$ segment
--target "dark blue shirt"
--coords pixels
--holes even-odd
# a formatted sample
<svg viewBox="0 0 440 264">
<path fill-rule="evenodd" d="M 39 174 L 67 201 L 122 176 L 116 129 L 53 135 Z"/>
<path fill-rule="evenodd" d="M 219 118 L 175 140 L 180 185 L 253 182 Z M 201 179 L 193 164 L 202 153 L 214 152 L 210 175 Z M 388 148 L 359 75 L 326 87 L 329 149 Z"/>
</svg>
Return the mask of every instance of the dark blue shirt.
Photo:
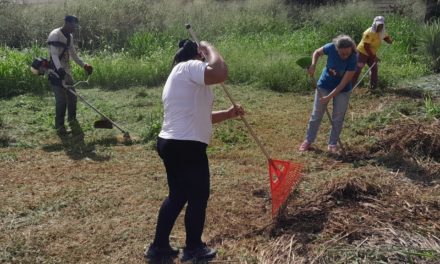
<svg viewBox="0 0 440 264">
<path fill-rule="evenodd" d="M 357 61 L 357 57 L 355 53 L 352 53 L 346 60 L 342 60 L 338 53 L 334 44 L 333 43 L 329 43 L 323 46 L 324 55 L 327 55 L 327 62 L 319 79 L 317 85 L 321 88 L 331 91 L 335 89 L 336 87 L 341 81 L 346 71 L 355 71 Z M 341 92 L 346 92 L 351 91 L 352 87 L 352 83 L 350 81 L 346 86 Z"/>
</svg>

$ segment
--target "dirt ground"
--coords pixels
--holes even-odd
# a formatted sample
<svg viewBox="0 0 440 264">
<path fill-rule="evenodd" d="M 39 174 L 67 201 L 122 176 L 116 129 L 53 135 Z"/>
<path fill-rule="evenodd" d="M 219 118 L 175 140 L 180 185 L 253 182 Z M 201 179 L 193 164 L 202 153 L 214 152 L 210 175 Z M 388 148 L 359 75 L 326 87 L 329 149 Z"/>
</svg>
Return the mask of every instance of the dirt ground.
<svg viewBox="0 0 440 264">
<path fill-rule="evenodd" d="M 224 144 L 221 139 L 230 128 L 240 135 L 245 135 L 246 131 L 239 121 L 218 127 L 208 152 L 212 177 L 211 182 L 212 191 L 208 208 L 204 238 L 207 243 L 220 251 L 212 263 L 440 263 L 440 170 L 439 163 L 440 137 L 438 122 L 414 122 L 405 118 L 364 134 L 354 133 L 356 121 L 400 100 L 399 96 L 370 97 L 362 90 L 352 100 L 352 113 L 347 115 L 347 125 L 342 138 L 348 147 L 347 156 L 332 156 L 325 152 L 328 123 L 324 122 L 318 141 L 313 151 L 301 155 L 296 150 L 303 138 L 311 107 L 310 95 L 286 95 L 260 90 L 250 96 L 244 88 L 234 92 L 238 101 L 249 106 L 248 118 L 274 157 L 304 163 L 304 168 L 301 180 L 276 218 L 271 217 L 271 198 L 266 160 L 250 137 L 244 136 L 233 144 Z M 0 259 L 5 263 L 145 263 L 143 256 L 144 247 L 152 241 L 158 209 L 167 192 L 165 173 L 162 163 L 151 144 L 136 143 L 132 145 L 123 145 L 116 142 L 91 139 L 86 136 L 63 141 L 55 136 L 40 139 L 39 147 L 0 147 L 0 204 Z M 172 234 L 171 243 L 181 248 L 184 244 L 183 213 L 178 219 Z M 368 138 L 377 138 L 376 144 L 369 144 Z M 180 263 L 177 258 L 170 263 Z"/>
</svg>

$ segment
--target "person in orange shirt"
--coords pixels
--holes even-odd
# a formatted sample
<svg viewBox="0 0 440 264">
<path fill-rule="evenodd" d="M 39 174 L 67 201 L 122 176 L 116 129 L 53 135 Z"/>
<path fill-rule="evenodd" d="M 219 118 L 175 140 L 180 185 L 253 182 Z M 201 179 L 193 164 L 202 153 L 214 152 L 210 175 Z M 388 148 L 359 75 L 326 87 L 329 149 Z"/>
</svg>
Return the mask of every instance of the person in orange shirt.
<svg viewBox="0 0 440 264">
<path fill-rule="evenodd" d="M 390 44 L 393 42 L 392 38 L 386 33 L 385 26 L 385 18 L 382 16 L 378 16 L 374 18 L 372 26 L 366 30 L 363 34 L 362 40 L 357 47 L 358 52 L 357 69 L 352 81 L 352 85 L 356 85 L 360 74 L 363 68 L 366 64 L 371 68 L 370 89 L 373 90 L 377 88 L 378 78 L 378 63 L 377 52 L 383 40 Z"/>
</svg>

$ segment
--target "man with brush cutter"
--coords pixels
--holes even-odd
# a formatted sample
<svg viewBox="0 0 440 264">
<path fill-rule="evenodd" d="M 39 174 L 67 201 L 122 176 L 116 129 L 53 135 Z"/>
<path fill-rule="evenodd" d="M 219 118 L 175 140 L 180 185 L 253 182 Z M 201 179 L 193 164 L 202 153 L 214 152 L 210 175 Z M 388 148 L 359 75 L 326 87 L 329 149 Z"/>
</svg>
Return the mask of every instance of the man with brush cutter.
<svg viewBox="0 0 440 264">
<path fill-rule="evenodd" d="M 183 208 L 187 204 L 185 215 L 186 245 L 183 251 L 182 261 L 209 259 L 215 257 L 217 251 L 203 243 L 201 238 L 205 222 L 206 209 L 210 193 L 210 176 L 208 160 L 206 150 L 211 138 L 212 124 L 224 121 L 244 114 L 244 110 L 238 105 L 222 111 L 212 111 L 213 103 L 213 91 L 208 85 L 221 83 L 227 79 L 227 67 L 223 59 L 216 49 L 211 44 L 202 41 L 199 46 L 193 41 L 187 39 L 181 41 L 173 62 L 173 68 L 166 82 L 162 96 L 164 108 L 164 119 L 161 131 L 157 140 L 157 150 L 166 168 L 169 191 L 168 197 L 164 200 L 159 212 L 154 241 L 144 254 L 146 258 L 153 260 L 176 257 L 179 253 L 178 249 L 170 246 L 169 236 L 177 218 Z M 205 59 L 202 54 L 206 55 Z"/>
<path fill-rule="evenodd" d="M 79 27 L 79 22 L 77 17 L 68 14 L 64 19 L 64 23 L 63 27 L 55 29 L 49 34 L 48 41 L 50 60 L 50 66 L 52 69 L 58 76 L 53 73 L 49 74 L 49 80 L 54 93 L 56 104 L 55 128 L 59 136 L 66 136 L 68 132 L 65 127 L 64 122 L 67 107 L 69 125 L 72 129 L 79 126 L 76 118 L 77 98 L 73 93 L 68 93 L 61 83 L 64 81 L 66 85 L 72 85 L 73 81 L 70 63 L 70 57 L 90 75 L 93 71 L 93 67 L 91 65 L 84 63 L 82 59 L 77 55 L 73 42 L 73 34 Z M 69 88 L 75 91 L 73 87 Z"/>
</svg>

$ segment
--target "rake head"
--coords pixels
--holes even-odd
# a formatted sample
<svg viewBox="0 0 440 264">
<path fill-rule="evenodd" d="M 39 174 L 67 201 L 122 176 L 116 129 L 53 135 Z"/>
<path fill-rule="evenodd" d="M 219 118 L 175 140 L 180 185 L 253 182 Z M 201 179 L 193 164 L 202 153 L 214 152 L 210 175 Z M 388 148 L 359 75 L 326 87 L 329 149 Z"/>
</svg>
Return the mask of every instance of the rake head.
<svg viewBox="0 0 440 264">
<path fill-rule="evenodd" d="M 106 119 L 100 119 L 102 120 L 98 120 L 94 122 L 94 128 L 105 129 L 111 129 L 113 128 L 113 124 L 108 120 Z"/>
<path fill-rule="evenodd" d="M 286 201 L 292 189 L 299 181 L 301 176 L 301 172 L 303 165 L 299 163 L 294 163 L 287 161 L 279 160 L 275 160 L 271 159 L 269 162 L 269 169 L 270 183 L 272 198 L 272 216 L 274 217 L 277 215 L 280 208 Z"/>
</svg>

